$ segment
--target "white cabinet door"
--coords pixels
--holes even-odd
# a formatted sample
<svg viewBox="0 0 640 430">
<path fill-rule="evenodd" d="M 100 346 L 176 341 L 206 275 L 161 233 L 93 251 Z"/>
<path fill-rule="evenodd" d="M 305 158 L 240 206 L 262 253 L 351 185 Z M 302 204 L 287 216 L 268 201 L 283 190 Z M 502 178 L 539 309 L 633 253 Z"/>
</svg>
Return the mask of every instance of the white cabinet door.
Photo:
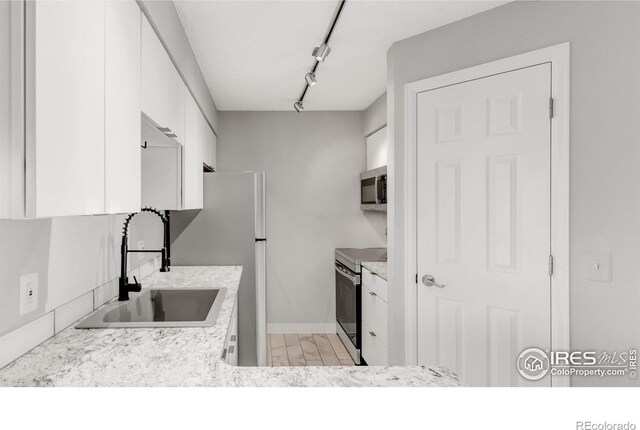
<svg viewBox="0 0 640 430">
<path fill-rule="evenodd" d="M 12 214 L 12 177 L 13 173 L 12 160 L 12 134 L 14 127 L 12 120 L 12 109 L 13 77 L 12 68 L 15 60 L 12 56 L 13 48 L 12 39 L 14 35 L 12 29 L 12 9 L 17 4 L 12 2 L 0 2 L 0 218 L 10 218 Z"/>
<path fill-rule="evenodd" d="M 374 308 L 374 313 L 373 317 L 375 333 L 382 344 L 386 346 L 388 345 L 388 305 L 377 296 Z"/>
<path fill-rule="evenodd" d="M 362 355 L 368 366 L 383 366 L 388 364 L 388 358 L 387 360 L 388 352 L 386 346 L 381 341 L 375 332 L 363 322 L 362 327 Z"/>
<path fill-rule="evenodd" d="M 205 163 L 209 164 L 210 154 L 210 129 L 202 113 L 198 107 L 198 128 L 199 134 L 198 138 L 199 144 L 199 159 L 201 167 L 200 170 L 202 170 L 202 164 Z"/>
<path fill-rule="evenodd" d="M 364 267 L 362 269 L 362 284 L 364 285 L 373 292 L 377 294 L 383 301 L 387 302 L 387 280 L 386 280 L 380 276 Z"/>
<path fill-rule="evenodd" d="M 141 209 L 141 123 L 140 119 L 141 99 L 141 10 L 134 1 L 105 2 L 105 149 L 106 213 L 136 212 Z"/>
<path fill-rule="evenodd" d="M 362 355 L 368 365 L 386 365 L 388 361 L 387 347 L 388 343 L 388 305 L 375 291 L 367 281 L 375 278 L 368 269 L 363 268 L 362 303 Z"/>
<path fill-rule="evenodd" d="M 384 127 L 367 138 L 366 146 L 367 156 L 367 170 L 373 169 L 387 165 L 388 138 L 387 137 L 387 127 Z"/>
<path fill-rule="evenodd" d="M 209 129 L 210 131 L 210 160 L 208 164 L 213 167 L 214 170 L 217 170 L 217 137 L 213 131 L 213 130 Z"/>
<path fill-rule="evenodd" d="M 31 217 L 47 217 L 69 215 L 84 215 L 105 213 L 104 144 L 105 113 L 104 76 L 105 65 L 104 54 L 104 2 L 71 1 L 67 2 L 43 2 L 26 2 L 26 178 L 26 216 Z"/>
<path fill-rule="evenodd" d="M 167 52 L 146 17 L 142 14 L 142 112 L 159 127 L 170 130 L 170 132 L 176 135 L 175 139 L 183 143 L 185 136 L 185 119 L 184 115 L 185 103 L 185 86 Z"/>
<path fill-rule="evenodd" d="M 362 320 L 362 348 L 361 352 L 362 358 L 366 361 L 367 365 L 371 366 L 376 365 L 378 360 L 377 355 L 376 340 L 373 334 L 373 330 L 369 328 L 367 324 Z"/>
<path fill-rule="evenodd" d="M 202 154 L 203 119 L 201 113 L 192 96 L 185 89 L 186 95 L 185 118 L 185 137 L 183 151 L 183 209 L 197 209 L 203 207 L 203 177 Z"/>
<path fill-rule="evenodd" d="M 362 321 L 371 329 L 384 345 L 387 345 L 387 309 L 388 305 L 374 292 L 365 286 L 363 284 L 362 293 Z"/>
<path fill-rule="evenodd" d="M 24 61 L 25 57 L 24 46 L 24 39 L 25 27 L 24 16 L 25 2 L 1 2 L 0 15 L 0 167 L 0 218 L 21 218 L 25 216 L 24 164 L 25 150 L 24 139 L 25 135 L 24 122 L 25 117 L 24 106 Z"/>
<path fill-rule="evenodd" d="M 204 138 L 203 143 L 203 162 L 210 166 L 212 165 L 212 137 L 214 136 L 213 132 L 206 121 L 203 115 Z"/>
</svg>

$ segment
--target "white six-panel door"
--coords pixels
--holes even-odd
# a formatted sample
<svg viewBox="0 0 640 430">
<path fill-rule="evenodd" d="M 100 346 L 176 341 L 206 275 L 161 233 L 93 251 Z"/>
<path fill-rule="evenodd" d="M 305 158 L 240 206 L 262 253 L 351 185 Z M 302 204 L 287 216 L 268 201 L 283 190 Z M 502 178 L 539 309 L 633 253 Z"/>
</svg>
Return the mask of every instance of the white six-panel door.
<svg viewBox="0 0 640 430">
<path fill-rule="evenodd" d="M 507 386 L 532 384 L 519 376 L 516 369 L 517 355 L 527 347 L 551 348 L 550 278 L 548 264 L 550 249 L 550 132 L 549 101 L 551 90 L 551 67 L 548 63 L 422 92 L 417 99 L 417 257 L 419 278 L 418 285 L 418 364 L 442 365 L 454 371 L 468 384 L 474 386 Z M 421 281 L 424 275 L 432 276 L 436 285 L 428 286 Z M 551 385 L 548 376 L 535 384 Z"/>
</svg>

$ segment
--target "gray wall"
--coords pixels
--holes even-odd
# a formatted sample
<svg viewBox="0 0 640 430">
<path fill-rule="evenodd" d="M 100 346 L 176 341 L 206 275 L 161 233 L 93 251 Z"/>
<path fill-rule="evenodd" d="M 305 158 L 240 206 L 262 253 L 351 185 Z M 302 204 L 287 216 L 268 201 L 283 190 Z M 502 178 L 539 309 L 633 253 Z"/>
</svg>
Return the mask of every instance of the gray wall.
<svg viewBox="0 0 640 430">
<path fill-rule="evenodd" d="M 387 125 L 387 96 L 385 92 L 372 103 L 364 112 L 364 132 L 365 136 L 369 136 L 383 127 Z"/>
<path fill-rule="evenodd" d="M 404 291 L 398 266 L 403 260 L 402 245 L 403 159 L 404 87 L 406 83 L 568 41 L 571 45 L 571 193 L 570 197 L 571 307 L 571 343 L 574 350 L 592 349 L 618 351 L 640 345 L 640 263 L 640 121 L 640 44 L 640 2 L 514 2 L 504 6 L 396 43 L 388 53 L 388 106 L 392 144 L 391 156 L 395 175 L 391 184 L 396 205 L 389 241 L 392 258 L 390 300 L 390 350 L 392 363 L 404 363 Z M 584 280 L 584 251 L 605 251 L 613 254 L 613 283 L 601 283 Z M 617 378 L 573 378 L 573 385 L 632 385 L 633 381 L 625 377 Z"/>
<path fill-rule="evenodd" d="M 218 112 L 214 101 L 199 66 L 196 58 L 175 8 L 173 1 L 161 1 L 137 0 L 138 4 L 145 14 L 167 50 L 173 62 L 210 125 L 216 134 L 218 133 Z"/>
<path fill-rule="evenodd" d="M 385 219 L 364 213 L 359 208 L 359 175 L 366 167 L 362 112 L 224 112 L 220 112 L 220 135 L 218 141 L 218 158 L 221 171 L 266 171 L 267 274 L 267 316 L 269 324 L 326 324 L 335 322 L 334 296 L 334 248 L 339 247 L 357 247 L 384 246 Z"/>
<path fill-rule="evenodd" d="M 119 249 L 124 215 L 68 217 L 24 221 L 0 220 L 0 335 L 7 333 L 84 294 L 99 286 L 114 280 L 119 276 Z M 157 249 L 162 246 L 162 224 L 156 215 L 144 213 L 135 217 L 130 230 L 130 244 L 136 248 L 139 239 L 144 239 L 146 249 Z M 23 316 L 19 316 L 19 280 L 21 275 L 34 272 L 39 273 L 38 310 Z M 158 255 L 154 254 L 131 254 L 129 268 L 133 270 Z"/>
</svg>

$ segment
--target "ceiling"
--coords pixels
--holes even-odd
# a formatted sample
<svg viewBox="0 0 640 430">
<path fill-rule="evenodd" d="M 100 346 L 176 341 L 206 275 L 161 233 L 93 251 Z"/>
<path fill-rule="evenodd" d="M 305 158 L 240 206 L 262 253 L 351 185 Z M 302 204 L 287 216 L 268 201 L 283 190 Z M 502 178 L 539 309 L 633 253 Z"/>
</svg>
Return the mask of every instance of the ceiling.
<svg viewBox="0 0 640 430">
<path fill-rule="evenodd" d="M 339 1 L 173 1 L 205 78 L 219 110 L 290 110 L 304 88 L 304 75 L 313 67 L 312 48 L 322 43 L 338 5 Z M 306 110 L 363 110 L 386 90 L 386 52 L 394 42 L 467 17 L 505 3 L 496 1 L 367 1 L 348 0 L 330 40 L 332 50 L 325 62 L 320 64 L 317 71 L 318 84 L 308 91 L 304 104 Z"/>
</svg>

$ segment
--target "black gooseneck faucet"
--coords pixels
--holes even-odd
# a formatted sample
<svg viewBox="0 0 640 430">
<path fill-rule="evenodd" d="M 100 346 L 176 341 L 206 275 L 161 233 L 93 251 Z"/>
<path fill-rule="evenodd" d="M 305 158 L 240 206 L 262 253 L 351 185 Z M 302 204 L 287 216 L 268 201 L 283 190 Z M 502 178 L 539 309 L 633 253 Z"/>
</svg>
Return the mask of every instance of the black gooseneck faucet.
<svg viewBox="0 0 640 430">
<path fill-rule="evenodd" d="M 130 214 L 126 218 L 123 229 L 123 235 L 121 245 L 121 272 L 119 280 L 119 301 L 124 301 L 129 300 L 129 292 L 137 292 L 141 291 L 141 285 L 134 275 L 134 282 L 130 284 L 127 274 L 127 259 L 128 253 L 149 252 L 160 252 L 162 256 L 162 265 L 160 269 L 161 273 L 170 271 L 170 231 L 169 226 L 170 216 L 169 211 L 165 211 L 164 216 L 159 210 L 149 207 L 143 207 L 141 212 L 150 212 L 159 216 L 163 223 L 163 248 L 160 250 L 128 250 L 128 232 L 129 224 L 134 216 L 140 212 Z"/>
</svg>

